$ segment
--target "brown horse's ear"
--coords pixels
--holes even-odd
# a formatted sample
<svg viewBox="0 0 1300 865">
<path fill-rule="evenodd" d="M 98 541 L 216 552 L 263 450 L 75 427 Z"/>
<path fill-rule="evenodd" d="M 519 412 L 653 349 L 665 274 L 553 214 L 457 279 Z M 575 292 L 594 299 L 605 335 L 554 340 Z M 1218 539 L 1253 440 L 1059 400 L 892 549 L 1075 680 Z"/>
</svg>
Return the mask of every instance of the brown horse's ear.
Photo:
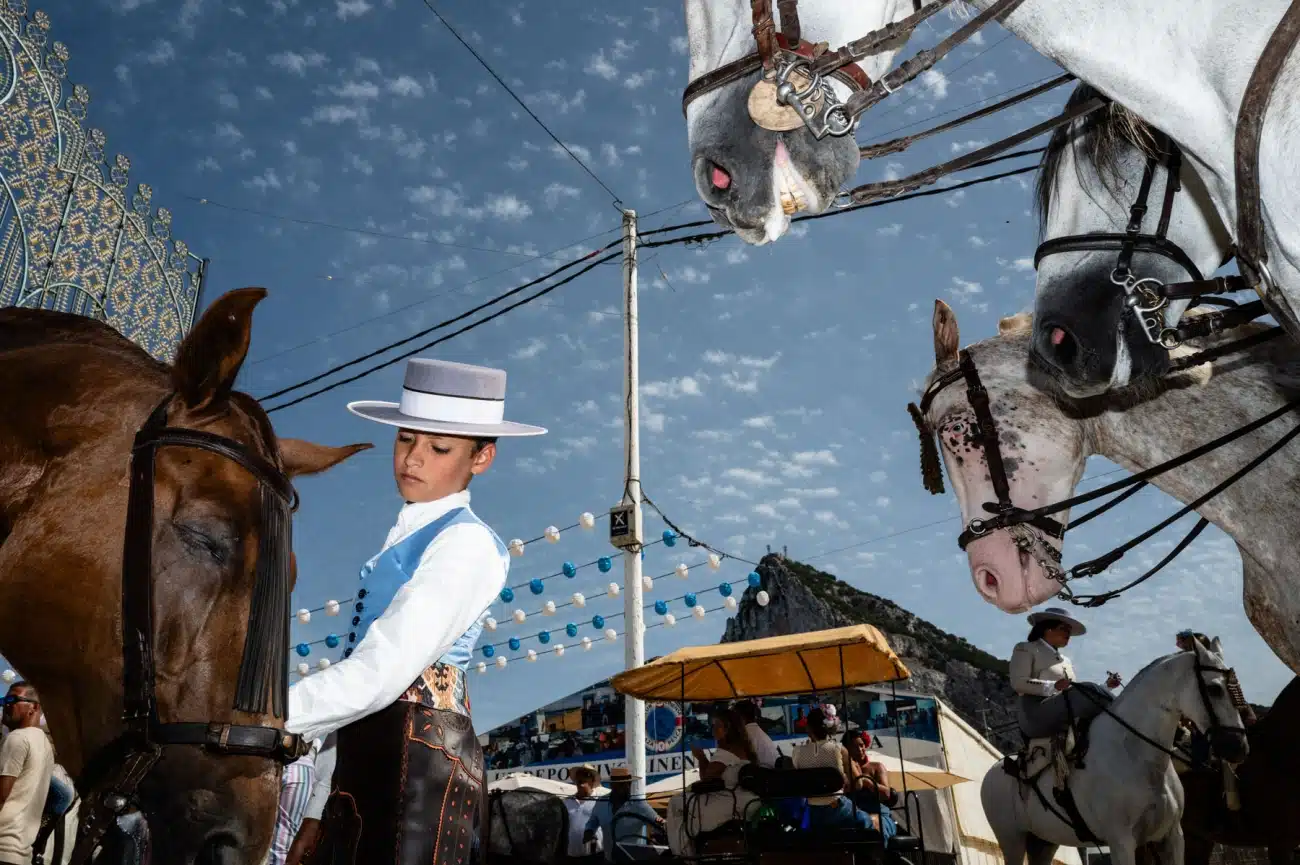
<svg viewBox="0 0 1300 865">
<path fill-rule="evenodd" d="M 357 453 L 374 447 L 369 443 L 361 443 L 340 447 L 333 447 L 291 438 L 278 438 L 278 444 L 285 472 L 290 477 L 317 474 L 333 467 Z"/>
<path fill-rule="evenodd" d="M 179 396 L 181 404 L 194 412 L 222 402 L 229 397 L 250 343 L 253 309 L 268 294 L 264 288 L 245 288 L 226 293 L 210 306 L 181 344 L 172 371 L 173 388 Z"/>
<path fill-rule="evenodd" d="M 941 300 L 936 300 L 933 317 L 934 344 L 936 364 L 940 365 L 948 361 L 957 359 L 959 348 L 959 336 L 958 327 L 955 315 L 950 307 Z"/>
</svg>

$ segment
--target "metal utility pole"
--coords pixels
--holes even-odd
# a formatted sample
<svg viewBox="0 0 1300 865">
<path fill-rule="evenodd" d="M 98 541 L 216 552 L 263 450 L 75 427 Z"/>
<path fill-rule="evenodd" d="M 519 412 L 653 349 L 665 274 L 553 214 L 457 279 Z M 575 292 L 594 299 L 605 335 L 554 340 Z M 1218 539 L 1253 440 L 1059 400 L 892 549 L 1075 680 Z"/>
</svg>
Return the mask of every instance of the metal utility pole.
<svg viewBox="0 0 1300 865">
<path fill-rule="evenodd" d="M 644 665 L 644 642 L 641 531 L 642 527 L 639 438 L 639 362 L 637 262 L 637 220 L 635 211 L 625 209 L 622 223 L 623 237 L 624 316 L 626 365 L 624 386 L 625 406 L 625 451 L 626 455 L 624 505 L 631 505 L 630 523 L 634 528 L 636 544 L 624 547 L 625 581 L 624 591 L 625 651 L 626 670 Z M 625 737 L 627 765 L 633 777 L 631 795 L 636 799 L 644 796 L 646 765 L 645 704 L 640 700 L 625 697 Z"/>
</svg>

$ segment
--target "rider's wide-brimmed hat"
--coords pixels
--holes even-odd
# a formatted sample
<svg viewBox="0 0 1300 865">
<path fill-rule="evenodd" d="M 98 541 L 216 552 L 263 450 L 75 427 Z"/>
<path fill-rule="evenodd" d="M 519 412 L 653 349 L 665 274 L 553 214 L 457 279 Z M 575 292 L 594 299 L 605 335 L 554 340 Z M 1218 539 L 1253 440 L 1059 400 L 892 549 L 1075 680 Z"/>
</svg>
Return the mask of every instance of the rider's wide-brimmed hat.
<svg viewBox="0 0 1300 865">
<path fill-rule="evenodd" d="M 382 424 L 442 435 L 481 438 L 535 436 L 547 433 L 545 428 L 504 420 L 507 373 L 503 370 L 434 359 L 413 358 L 408 361 L 400 402 L 360 401 L 349 403 L 347 407 L 353 414 Z"/>
<path fill-rule="evenodd" d="M 1085 634 L 1087 630 L 1085 625 L 1064 609 L 1059 607 L 1048 607 L 1032 613 L 1027 617 L 1029 624 L 1034 625 L 1043 620 L 1057 620 L 1068 625 L 1072 636 L 1079 636 Z"/>
</svg>

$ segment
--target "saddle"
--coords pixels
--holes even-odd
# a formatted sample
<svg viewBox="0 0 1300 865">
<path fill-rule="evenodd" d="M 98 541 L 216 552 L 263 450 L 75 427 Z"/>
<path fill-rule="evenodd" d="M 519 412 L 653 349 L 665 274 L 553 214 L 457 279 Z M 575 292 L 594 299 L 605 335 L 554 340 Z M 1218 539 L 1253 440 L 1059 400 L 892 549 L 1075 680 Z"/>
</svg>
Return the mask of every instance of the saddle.
<svg viewBox="0 0 1300 865">
<path fill-rule="evenodd" d="M 1053 787 L 1058 790 L 1064 790 L 1072 769 L 1084 767 L 1089 745 L 1090 721 L 1074 720 L 1066 730 L 1053 736 L 1032 738 L 1022 736 L 1024 740 L 1021 750 L 1015 756 L 1004 759 L 1004 769 L 1026 785 L 1032 785 L 1044 771 L 1052 770 L 1055 776 Z"/>
</svg>

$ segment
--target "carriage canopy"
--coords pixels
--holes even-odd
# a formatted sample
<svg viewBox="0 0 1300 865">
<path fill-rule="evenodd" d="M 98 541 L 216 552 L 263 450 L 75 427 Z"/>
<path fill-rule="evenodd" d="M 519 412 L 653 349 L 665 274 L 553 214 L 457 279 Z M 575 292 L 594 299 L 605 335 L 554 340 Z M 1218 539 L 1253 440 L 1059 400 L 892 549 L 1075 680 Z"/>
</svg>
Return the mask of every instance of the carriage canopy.
<svg viewBox="0 0 1300 865">
<path fill-rule="evenodd" d="M 618 674 L 610 681 L 615 690 L 627 696 L 650 701 L 717 701 L 745 697 L 768 697 L 838 691 L 842 688 L 908 679 L 909 671 L 877 628 L 865 624 L 829 630 L 708 646 L 683 648 L 641 667 Z"/>
</svg>

